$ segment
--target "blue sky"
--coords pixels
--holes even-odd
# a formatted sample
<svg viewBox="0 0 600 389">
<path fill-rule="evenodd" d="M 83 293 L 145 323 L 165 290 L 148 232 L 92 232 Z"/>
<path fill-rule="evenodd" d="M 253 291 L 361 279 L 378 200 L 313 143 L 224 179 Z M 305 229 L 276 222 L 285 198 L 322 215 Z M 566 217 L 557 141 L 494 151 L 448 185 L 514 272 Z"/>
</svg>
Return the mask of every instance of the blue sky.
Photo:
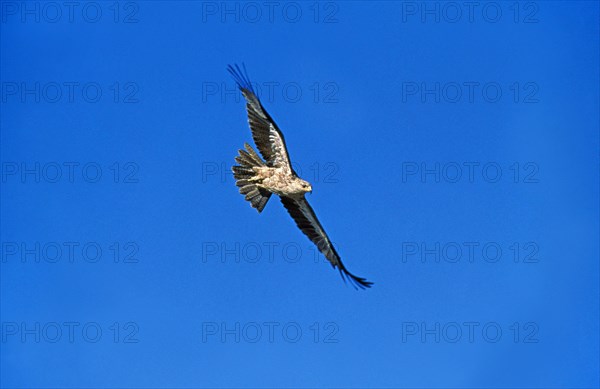
<svg viewBox="0 0 600 389">
<path fill-rule="evenodd" d="M 484 2 L 472 7 L 458 2 L 303 3 L 137 2 L 28 3 L 1 1 L 1 135 L 1 387 L 383 387 L 456 388 L 479 387 L 597 387 L 599 383 L 599 175 L 599 7 L 597 2 Z M 251 139 L 242 102 L 225 65 L 244 62 L 266 108 L 284 133 L 295 168 L 314 188 L 309 200 L 350 271 L 375 283 L 372 289 L 358 292 L 345 284 L 296 227 L 278 200 L 273 197 L 259 216 L 238 193 L 229 170 L 238 149 Z"/>
</svg>

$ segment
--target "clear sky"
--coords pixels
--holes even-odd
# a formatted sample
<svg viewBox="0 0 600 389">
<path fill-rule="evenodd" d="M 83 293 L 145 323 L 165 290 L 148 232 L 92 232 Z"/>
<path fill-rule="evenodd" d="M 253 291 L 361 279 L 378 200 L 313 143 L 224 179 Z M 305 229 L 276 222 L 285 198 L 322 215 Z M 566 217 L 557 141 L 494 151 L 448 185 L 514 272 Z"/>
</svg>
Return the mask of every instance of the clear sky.
<svg viewBox="0 0 600 389">
<path fill-rule="evenodd" d="M 1 80 L 1 386 L 10 388 L 223 387 L 377 387 L 398 388 L 599 387 L 599 7 L 597 2 L 339 2 L 104 2 L 1 2 L 0 6 Z M 244 105 L 225 66 L 244 62 L 267 110 L 284 132 L 296 171 L 314 187 L 309 200 L 350 271 L 375 283 L 371 290 L 355 291 L 315 251 L 274 196 L 260 215 L 239 194 L 229 171 L 238 149 L 251 140 Z"/>
</svg>

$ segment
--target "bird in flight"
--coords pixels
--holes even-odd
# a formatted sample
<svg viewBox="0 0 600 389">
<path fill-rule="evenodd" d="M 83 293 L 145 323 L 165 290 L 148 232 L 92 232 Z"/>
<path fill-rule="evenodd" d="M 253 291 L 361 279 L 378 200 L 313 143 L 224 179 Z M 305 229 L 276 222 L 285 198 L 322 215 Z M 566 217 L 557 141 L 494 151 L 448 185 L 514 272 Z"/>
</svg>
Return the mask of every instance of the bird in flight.
<svg viewBox="0 0 600 389">
<path fill-rule="evenodd" d="M 312 185 L 298 176 L 292 167 L 283 134 L 262 105 L 251 84 L 244 65 L 243 70 L 237 65 L 233 66 L 229 65 L 227 69 L 233 77 L 246 101 L 248 120 L 254 141 L 264 161 L 247 142 L 244 146 L 245 150 L 239 150 L 239 155 L 235 159 L 238 165 L 232 167 L 234 177 L 240 192 L 260 214 L 273 193 L 278 195 L 281 201 L 302 232 L 313 242 L 334 268 L 338 269 L 345 282 L 348 278 L 354 287 L 363 289 L 371 287 L 372 283 L 363 278 L 354 275 L 348 271 L 316 216 L 314 211 L 305 198 L 305 194 L 312 191 Z"/>
</svg>

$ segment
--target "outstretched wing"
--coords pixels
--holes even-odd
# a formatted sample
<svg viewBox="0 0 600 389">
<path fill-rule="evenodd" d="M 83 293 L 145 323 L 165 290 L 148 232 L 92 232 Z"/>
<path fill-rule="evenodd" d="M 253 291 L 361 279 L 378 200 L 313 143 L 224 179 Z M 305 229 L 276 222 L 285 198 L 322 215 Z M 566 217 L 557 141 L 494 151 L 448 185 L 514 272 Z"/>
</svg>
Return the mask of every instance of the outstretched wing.
<svg viewBox="0 0 600 389">
<path fill-rule="evenodd" d="M 371 287 L 372 283 L 363 278 L 358 277 L 349 272 L 342 263 L 341 259 L 317 218 L 312 208 L 304 197 L 299 198 L 295 198 L 280 196 L 282 203 L 303 233 L 316 245 L 319 250 L 331 263 L 334 268 L 338 268 L 343 279 L 349 278 L 355 287 L 357 286 L 362 289 Z"/>
<path fill-rule="evenodd" d="M 246 105 L 249 123 L 252 133 L 254 141 L 262 156 L 267 162 L 269 166 L 286 168 L 293 172 L 283 135 L 273 120 L 264 108 L 254 90 L 249 79 L 244 64 L 243 69 L 237 66 L 228 65 L 227 69 L 233 77 L 246 100 Z"/>
</svg>

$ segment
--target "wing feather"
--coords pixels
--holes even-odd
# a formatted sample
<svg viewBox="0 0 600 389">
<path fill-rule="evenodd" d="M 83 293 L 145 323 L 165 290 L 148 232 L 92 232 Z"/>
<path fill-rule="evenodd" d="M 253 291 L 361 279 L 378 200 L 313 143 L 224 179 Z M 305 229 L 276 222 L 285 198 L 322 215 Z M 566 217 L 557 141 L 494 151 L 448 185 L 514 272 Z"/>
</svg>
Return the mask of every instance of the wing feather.
<svg viewBox="0 0 600 389">
<path fill-rule="evenodd" d="M 362 289 L 371 287 L 372 283 L 363 278 L 356 276 L 349 272 L 343 264 L 340 257 L 316 216 L 314 211 L 307 201 L 304 196 L 299 198 L 295 198 L 280 196 L 281 201 L 300 229 L 317 247 L 322 254 L 329 260 L 333 267 L 338 269 L 344 281 L 348 278 L 354 286 Z"/>
<path fill-rule="evenodd" d="M 240 67 L 236 64 L 235 66 L 229 65 L 227 69 L 236 82 L 246 101 L 246 106 L 249 123 L 255 144 L 268 165 L 274 167 L 283 167 L 293 172 L 289 156 L 283 135 L 274 121 L 262 105 L 249 79 L 245 66 Z"/>
</svg>

